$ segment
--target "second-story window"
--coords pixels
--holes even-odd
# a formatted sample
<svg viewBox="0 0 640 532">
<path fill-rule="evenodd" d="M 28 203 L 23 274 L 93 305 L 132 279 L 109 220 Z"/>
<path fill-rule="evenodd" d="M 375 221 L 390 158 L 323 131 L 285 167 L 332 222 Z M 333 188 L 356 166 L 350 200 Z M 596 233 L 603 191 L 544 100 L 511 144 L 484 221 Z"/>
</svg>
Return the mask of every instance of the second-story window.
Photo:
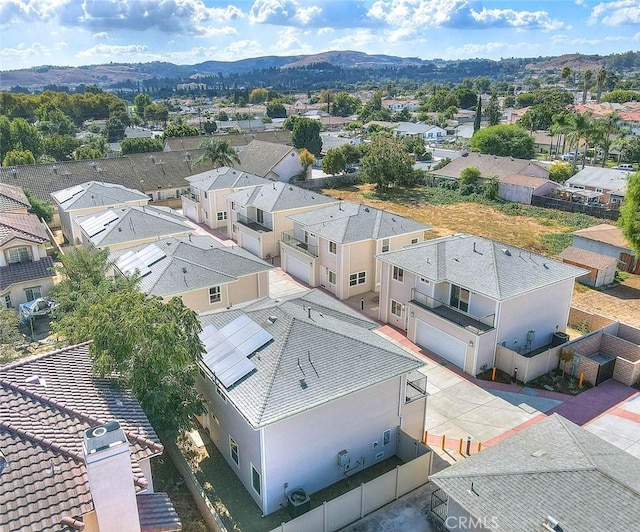
<svg viewBox="0 0 640 532">
<path fill-rule="evenodd" d="M 337 250 L 337 244 L 334 242 L 329 241 L 329 252 L 333 254 L 336 254 Z"/>
<path fill-rule="evenodd" d="M 403 282 L 404 280 L 404 271 L 403 269 L 396 266 L 394 266 L 393 269 L 393 279 L 399 282 Z"/>
<path fill-rule="evenodd" d="M 385 253 L 389 251 L 390 247 L 390 243 L 389 239 L 383 239 L 382 242 L 382 253 Z"/>
</svg>

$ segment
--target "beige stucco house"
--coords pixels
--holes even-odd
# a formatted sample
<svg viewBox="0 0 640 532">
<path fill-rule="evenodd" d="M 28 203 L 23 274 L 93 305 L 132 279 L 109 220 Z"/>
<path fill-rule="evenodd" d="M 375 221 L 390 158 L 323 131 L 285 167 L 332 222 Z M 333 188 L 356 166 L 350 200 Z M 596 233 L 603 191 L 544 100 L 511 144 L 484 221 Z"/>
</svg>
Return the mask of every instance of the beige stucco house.
<svg viewBox="0 0 640 532">
<path fill-rule="evenodd" d="M 284 232 L 280 243 L 281 265 L 284 270 L 311 286 L 322 286 L 341 300 L 359 294 L 379 289 L 381 267 L 375 255 L 399 249 L 407 245 L 425 241 L 425 233 L 430 227 L 395 214 L 356 203 L 343 201 L 320 209 L 288 216 L 293 223 L 293 230 Z"/>
</svg>

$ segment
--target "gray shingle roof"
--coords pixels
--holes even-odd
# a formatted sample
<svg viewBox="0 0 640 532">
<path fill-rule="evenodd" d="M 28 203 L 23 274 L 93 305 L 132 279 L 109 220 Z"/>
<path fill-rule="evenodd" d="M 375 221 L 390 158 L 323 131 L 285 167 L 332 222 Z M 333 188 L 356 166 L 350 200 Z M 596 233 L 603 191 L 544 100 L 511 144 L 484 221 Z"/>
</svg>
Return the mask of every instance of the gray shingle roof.
<svg viewBox="0 0 640 532">
<path fill-rule="evenodd" d="M 29 201 L 21 188 L 17 186 L 7 185 L 9 184 L 0 183 L 0 212 L 10 212 L 19 209 L 29 208 L 31 206 Z"/>
<path fill-rule="evenodd" d="M 275 144 L 291 144 L 291 132 L 285 129 L 250 133 L 228 133 L 221 135 L 214 135 L 213 137 L 218 139 L 227 141 L 231 146 L 245 146 L 255 140 L 259 140 Z M 211 136 L 196 136 L 194 137 L 183 137 L 169 138 L 165 140 L 165 149 L 169 151 L 192 151 L 200 149 L 202 142 L 211 138 Z M 257 121 L 253 121 L 253 125 L 256 125 Z"/>
<path fill-rule="evenodd" d="M 267 185 L 242 190 L 226 195 L 225 198 L 244 206 L 252 206 L 260 209 L 266 212 L 272 212 L 284 211 L 314 205 L 321 205 L 335 203 L 337 200 L 314 191 L 307 190 L 288 184 L 274 181 Z"/>
<path fill-rule="evenodd" d="M 53 270 L 53 259 L 47 256 L 36 261 L 32 261 L 23 263 L 11 264 L 0 268 L 0 290 L 4 290 L 15 284 L 27 281 L 54 277 L 55 273 Z"/>
<path fill-rule="evenodd" d="M 131 189 L 152 192 L 161 189 L 182 187 L 188 188 L 185 178 L 213 167 L 209 164 L 202 166 L 193 163 L 204 151 L 196 150 L 187 155 L 183 152 L 167 152 L 136 154 L 119 157 L 90 160 L 70 161 L 0 168 L 0 182 L 29 189 L 36 197 L 51 202 L 50 193 L 93 180 L 110 183 L 119 184 Z"/>
<path fill-rule="evenodd" d="M 500 178 L 512 175 L 540 175 L 541 170 L 548 175 L 548 171 L 538 163 L 532 161 L 514 158 L 481 154 L 473 152 L 464 157 L 458 157 L 442 168 L 438 170 L 433 170 L 434 175 L 458 179 L 462 170 L 468 167 L 475 167 L 479 169 L 483 177 L 496 174 Z"/>
<path fill-rule="evenodd" d="M 191 240 L 187 237 L 163 239 L 152 243 L 164 252 L 167 256 L 150 266 L 151 272 L 140 279 L 140 288 L 143 292 L 164 297 L 206 287 L 214 286 L 234 281 L 243 276 L 270 270 L 273 266 L 240 247 L 225 246 L 210 236 L 192 236 Z M 150 245 L 148 243 L 129 248 L 115 251 L 110 254 L 110 259 L 117 262 L 118 258 L 129 252 L 136 252 Z"/>
<path fill-rule="evenodd" d="M 79 185 L 83 189 L 64 202 L 58 202 L 59 193 L 69 190 L 71 187 L 52 193 L 52 197 L 59 207 L 66 210 L 90 208 L 97 206 L 103 206 L 107 207 L 131 201 L 142 200 L 149 200 L 148 196 L 138 190 L 133 190 L 117 184 L 94 181 L 90 181 Z"/>
<path fill-rule="evenodd" d="M 250 358 L 258 369 L 226 390 L 229 399 L 253 427 L 260 427 L 419 368 L 422 362 L 375 332 L 376 324 L 328 295 L 316 290 L 311 290 L 303 295 L 281 301 L 263 300 L 239 309 L 200 315 L 203 326 L 211 324 L 221 328 L 244 313 L 272 335 L 274 340 Z M 275 324 L 268 321 L 269 316 L 277 317 Z M 301 378 L 306 382 L 306 389 L 301 386 Z"/>
<path fill-rule="evenodd" d="M 88 344 L 80 344 L 15 362 L 0 368 L 0 447 L 9 464 L 3 469 L 0 485 L 0 530 L 28 530 L 57 531 L 64 528 L 61 524 L 63 518 L 77 517 L 94 510 L 82 454 L 83 431 L 109 420 L 118 420 L 129 438 L 133 476 L 140 481 L 144 478 L 138 461 L 161 454 L 163 448 L 138 403 L 133 396 L 110 380 L 93 376 L 88 351 Z M 176 517 L 170 504 L 165 510 L 165 522 Z M 47 384 L 27 383 L 26 378 L 37 376 Z"/>
<path fill-rule="evenodd" d="M 612 245 L 617 247 L 624 248 L 630 253 L 633 253 L 621 230 L 614 225 L 608 224 L 600 224 L 598 225 L 578 230 L 573 233 L 573 235 L 583 238 Z"/>
<path fill-rule="evenodd" d="M 562 251 L 558 256 L 560 259 L 584 266 L 599 269 L 605 269 L 612 266 L 616 266 L 618 262 L 616 258 L 571 246 L 569 246 Z"/>
<path fill-rule="evenodd" d="M 237 169 L 226 167 L 216 168 L 187 178 L 190 183 L 198 186 L 198 188 L 209 191 L 214 190 L 220 190 L 232 188 L 239 188 L 251 186 L 256 186 L 270 183 L 270 181 L 262 177 L 247 173 Z"/>
<path fill-rule="evenodd" d="M 541 524 L 548 515 L 556 519 L 565 531 L 599 532 L 603 530 L 637 530 L 637 517 L 640 513 L 640 460 L 592 434 L 558 415 L 553 415 L 528 427 L 493 446 L 430 477 L 440 487 L 476 518 L 485 517 L 495 530 L 541 530 Z M 470 491 L 472 481 L 474 494 Z"/>
<path fill-rule="evenodd" d="M 113 212 L 119 217 L 102 231 L 90 238 L 91 243 L 96 247 L 103 248 L 111 245 L 124 243 L 149 238 L 154 238 L 158 239 L 175 235 L 186 234 L 191 232 L 195 229 L 187 223 L 187 219 L 170 208 L 146 205 L 148 206 L 131 206 L 109 209 L 103 212 Z M 105 213 L 77 217 L 77 220 L 81 227 L 89 220 Z"/>
<path fill-rule="evenodd" d="M 576 278 L 589 272 L 528 251 L 480 237 L 466 234 L 459 234 L 429 241 L 377 256 L 380 260 L 407 270 L 435 282 L 448 282 L 497 300 L 504 300 L 562 281 Z"/>
<path fill-rule="evenodd" d="M 632 172 L 608 168 L 586 166 L 565 182 L 565 186 L 582 186 L 595 188 L 622 193 L 626 190 L 628 179 Z"/>
<path fill-rule="evenodd" d="M 238 168 L 246 172 L 263 177 L 267 176 L 278 163 L 291 152 L 296 152 L 295 148 L 279 144 L 275 144 L 258 140 L 254 140 L 241 150 L 239 154 L 240 163 L 238 164 Z"/>
<path fill-rule="evenodd" d="M 292 215 L 289 218 L 310 232 L 337 243 L 348 243 L 366 240 L 387 238 L 413 232 L 431 229 L 429 226 L 392 213 L 352 202 L 344 201 L 326 207 L 309 212 Z"/>
</svg>

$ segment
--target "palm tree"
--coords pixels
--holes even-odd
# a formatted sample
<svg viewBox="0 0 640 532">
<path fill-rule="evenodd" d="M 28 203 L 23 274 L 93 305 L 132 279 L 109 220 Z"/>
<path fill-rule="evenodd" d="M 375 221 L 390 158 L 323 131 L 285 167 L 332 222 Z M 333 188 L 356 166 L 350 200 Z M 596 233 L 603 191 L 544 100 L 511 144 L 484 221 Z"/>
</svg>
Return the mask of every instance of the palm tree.
<svg viewBox="0 0 640 532">
<path fill-rule="evenodd" d="M 596 102 L 599 103 L 601 98 L 603 86 L 604 81 L 606 80 L 607 74 L 606 70 L 604 68 L 600 68 L 600 69 L 597 74 L 596 78 L 597 82 L 597 89 Z"/>
<path fill-rule="evenodd" d="M 588 89 L 593 75 L 593 72 L 589 69 L 588 69 L 584 72 L 583 77 L 584 84 L 583 88 L 582 103 L 586 103 Z"/>
<path fill-rule="evenodd" d="M 577 156 L 579 147 L 582 140 L 586 140 L 592 136 L 592 113 L 583 113 L 573 112 L 568 121 L 567 139 L 571 148 L 575 145 L 574 152 L 573 166 L 577 166 Z M 586 148 L 583 157 L 583 167 L 584 169 L 586 155 Z"/>
<path fill-rule="evenodd" d="M 620 132 L 619 117 L 616 113 L 610 113 L 606 118 L 597 120 L 594 121 L 594 138 L 596 145 L 603 151 L 602 167 L 604 167 L 610 151 L 613 140 L 612 135 Z M 594 149 L 594 162 L 596 155 Z"/>
<path fill-rule="evenodd" d="M 569 115 L 565 112 L 559 113 L 552 116 L 553 123 L 550 128 L 550 132 L 552 136 L 557 136 L 555 151 L 557 153 L 564 152 L 566 146 L 567 136 L 569 129 L 569 121 L 568 119 Z M 560 143 L 562 137 L 562 150 L 560 150 Z"/>
<path fill-rule="evenodd" d="M 563 81 L 563 93 L 566 92 L 566 81 L 569 77 L 571 73 L 571 71 L 570 67 L 566 66 L 562 69 L 561 73 L 561 77 Z"/>
<path fill-rule="evenodd" d="M 196 164 L 205 165 L 208 160 L 216 168 L 227 166 L 232 166 L 234 162 L 239 164 L 240 160 L 237 153 L 227 140 L 222 140 L 214 138 L 203 140 L 200 147 L 206 151 L 196 160 Z"/>
</svg>

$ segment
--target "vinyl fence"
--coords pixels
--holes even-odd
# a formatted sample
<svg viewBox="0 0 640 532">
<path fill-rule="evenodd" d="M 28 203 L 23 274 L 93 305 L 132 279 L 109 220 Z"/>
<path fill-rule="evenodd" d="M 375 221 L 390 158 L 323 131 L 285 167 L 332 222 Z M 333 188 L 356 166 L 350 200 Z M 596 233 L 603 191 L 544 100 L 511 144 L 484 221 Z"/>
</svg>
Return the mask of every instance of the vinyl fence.
<svg viewBox="0 0 640 532">
<path fill-rule="evenodd" d="M 403 444 L 408 453 L 414 453 L 418 456 L 412 460 L 367 483 L 363 484 L 347 493 L 320 506 L 276 528 L 271 532 L 332 532 L 344 527 L 396 499 L 404 495 L 426 483 L 432 467 L 433 453 L 429 448 L 403 434 L 400 438 L 405 440 Z"/>
</svg>

